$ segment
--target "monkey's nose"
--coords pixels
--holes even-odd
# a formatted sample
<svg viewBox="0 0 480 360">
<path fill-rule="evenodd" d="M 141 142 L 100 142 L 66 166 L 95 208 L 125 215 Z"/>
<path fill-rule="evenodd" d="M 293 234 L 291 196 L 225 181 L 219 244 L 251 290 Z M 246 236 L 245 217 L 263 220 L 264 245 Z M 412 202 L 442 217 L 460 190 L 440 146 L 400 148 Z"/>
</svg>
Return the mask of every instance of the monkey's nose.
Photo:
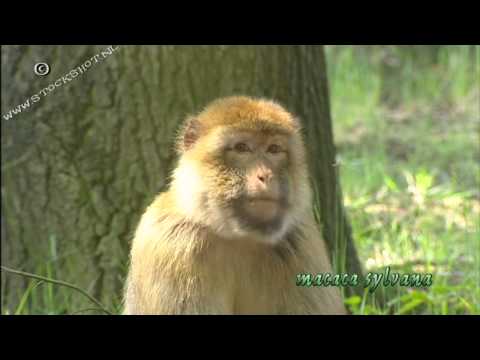
<svg viewBox="0 0 480 360">
<path fill-rule="evenodd" d="M 271 180 L 272 176 L 273 175 L 269 172 L 263 172 L 263 171 L 257 174 L 257 178 L 261 183 L 266 184 Z"/>
</svg>

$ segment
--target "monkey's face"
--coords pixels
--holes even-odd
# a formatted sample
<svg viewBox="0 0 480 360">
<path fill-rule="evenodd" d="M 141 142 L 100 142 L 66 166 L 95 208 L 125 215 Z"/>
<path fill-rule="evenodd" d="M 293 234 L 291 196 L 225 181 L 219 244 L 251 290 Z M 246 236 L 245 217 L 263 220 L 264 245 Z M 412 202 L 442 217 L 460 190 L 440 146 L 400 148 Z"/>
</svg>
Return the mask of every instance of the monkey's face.
<svg viewBox="0 0 480 360">
<path fill-rule="evenodd" d="M 212 104 L 201 113 L 187 120 L 177 142 L 177 148 L 181 156 L 179 165 L 174 174 L 173 187 L 178 208 L 187 218 L 205 225 L 222 238 L 253 239 L 273 244 L 281 240 L 296 221 L 300 221 L 309 209 L 311 197 L 303 141 L 299 133 L 300 127 L 298 121 L 277 104 L 268 101 L 239 97 L 233 97 Z"/>
<path fill-rule="evenodd" d="M 225 131 L 218 131 L 210 140 L 210 144 L 215 144 L 204 163 L 207 169 L 204 181 L 209 183 L 205 186 L 211 190 L 206 196 L 207 209 L 222 217 L 220 228 L 239 237 L 247 237 L 275 242 L 278 234 L 284 232 L 288 222 L 288 215 L 291 205 L 289 171 L 290 150 L 289 137 L 284 134 L 273 133 L 258 131 L 236 130 L 229 129 Z"/>
</svg>

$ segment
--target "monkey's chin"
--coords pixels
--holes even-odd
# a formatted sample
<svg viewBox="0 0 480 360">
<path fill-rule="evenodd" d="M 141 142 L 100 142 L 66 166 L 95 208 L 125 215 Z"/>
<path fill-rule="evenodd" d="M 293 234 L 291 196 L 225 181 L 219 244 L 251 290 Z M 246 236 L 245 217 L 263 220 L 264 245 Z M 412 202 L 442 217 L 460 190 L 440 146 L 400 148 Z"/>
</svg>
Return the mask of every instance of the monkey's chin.
<svg viewBox="0 0 480 360">
<path fill-rule="evenodd" d="M 276 201 L 265 199 L 253 199 L 251 200 L 247 200 L 244 205 L 246 213 L 260 223 L 264 222 L 267 223 L 273 220 L 278 215 L 279 209 L 279 205 Z"/>
<path fill-rule="evenodd" d="M 272 199 L 257 197 L 259 198 L 239 198 L 225 206 L 217 207 L 213 206 L 208 209 L 207 213 L 210 214 L 205 218 L 209 221 L 205 224 L 221 238 L 228 240 L 240 241 L 242 242 L 252 240 L 266 244 L 277 244 L 284 236 L 290 225 L 290 219 L 288 215 L 288 207 L 284 202 Z"/>
<path fill-rule="evenodd" d="M 278 202 L 268 200 L 256 200 L 244 203 L 240 212 L 237 212 L 237 229 L 236 233 L 240 235 L 240 238 L 244 241 L 248 239 L 266 244 L 275 244 L 280 241 L 285 230 L 285 217 L 280 205 Z"/>
</svg>

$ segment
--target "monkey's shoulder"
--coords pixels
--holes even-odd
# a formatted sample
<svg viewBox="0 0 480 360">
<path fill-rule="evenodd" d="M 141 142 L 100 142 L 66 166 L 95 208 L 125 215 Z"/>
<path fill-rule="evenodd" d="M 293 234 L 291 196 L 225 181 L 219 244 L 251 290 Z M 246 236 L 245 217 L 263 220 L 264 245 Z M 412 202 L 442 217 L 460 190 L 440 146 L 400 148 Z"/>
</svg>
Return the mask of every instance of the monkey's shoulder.
<svg viewBox="0 0 480 360">
<path fill-rule="evenodd" d="M 192 239 L 196 239 L 197 244 L 201 239 L 206 237 L 206 229 L 202 226 L 186 218 L 177 211 L 174 201 L 170 192 L 165 192 L 159 194 L 150 205 L 143 214 L 137 229 L 134 242 L 136 241 L 160 243 L 169 243 L 179 247 L 184 243 Z"/>
<path fill-rule="evenodd" d="M 180 216 L 176 214 L 176 208 L 173 197 L 170 192 L 163 192 L 158 194 L 155 198 L 145 210 L 140 220 L 139 228 L 146 227 L 156 227 L 164 223 L 174 222 L 176 218 L 180 219 Z"/>
<path fill-rule="evenodd" d="M 158 194 L 147 208 L 144 213 L 158 212 L 157 213 L 164 211 L 171 212 L 173 211 L 175 207 L 174 198 L 169 190 Z"/>
</svg>

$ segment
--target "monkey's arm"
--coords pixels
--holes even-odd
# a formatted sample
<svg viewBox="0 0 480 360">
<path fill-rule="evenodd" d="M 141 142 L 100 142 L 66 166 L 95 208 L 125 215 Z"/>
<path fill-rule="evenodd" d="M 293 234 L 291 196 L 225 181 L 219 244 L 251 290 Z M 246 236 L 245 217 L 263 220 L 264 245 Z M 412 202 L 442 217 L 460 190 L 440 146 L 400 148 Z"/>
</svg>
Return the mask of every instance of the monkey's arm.
<svg viewBox="0 0 480 360">
<path fill-rule="evenodd" d="M 231 301 L 227 298 L 227 292 L 222 288 L 221 283 L 202 260 L 202 249 L 205 239 L 203 229 L 182 218 L 169 215 L 164 217 L 159 209 L 167 205 L 164 198 L 159 198 L 144 214 L 135 235 L 132 246 L 130 270 L 128 276 L 125 297 L 125 314 L 211 314 L 232 313 Z"/>
<path fill-rule="evenodd" d="M 157 263 L 152 266 L 147 265 L 150 261 L 147 257 L 151 254 L 146 254 L 144 258 L 133 259 L 128 278 L 125 296 L 125 307 L 124 314 L 227 314 L 233 312 L 232 301 L 229 301 L 228 294 L 217 281 L 209 278 L 206 272 L 185 262 L 180 266 L 171 266 L 162 260 L 175 257 L 173 253 L 157 259 Z"/>
<path fill-rule="evenodd" d="M 204 293 L 192 280 L 192 286 L 179 283 L 180 279 L 166 279 L 164 278 L 156 279 L 155 283 L 150 282 L 150 286 L 144 279 L 140 281 L 130 278 L 127 285 L 125 304 L 124 315 L 153 315 L 170 314 L 174 315 L 187 314 L 227 314 L 232 313 L 232 309 L 228 305 L 226 299 L 214 293 L 208 294 Z"/>
<path fill-rule="evenodd" d="M 335 272 L 329 258 L 326 242 L 325 243 L 324 239 L 312 216 L 308 230 L 310 238 L 313 239 L 310 251 L 305 251 L 307 258 L 305 262 L 310 265 L 309 269 L 311 269 L 310 273 L 335 273 Z M 318 288 L 314 289 L 308 288 L 299 288 L 300 291 L 310 292 L 310 295 L 313 295 L 318 308 L 315 312 L 322 314 L 346 314 L 346 310 L 344 306 L 340 289 L 334 286 L 329 286 L 324 288 Z"/>
</svg>

